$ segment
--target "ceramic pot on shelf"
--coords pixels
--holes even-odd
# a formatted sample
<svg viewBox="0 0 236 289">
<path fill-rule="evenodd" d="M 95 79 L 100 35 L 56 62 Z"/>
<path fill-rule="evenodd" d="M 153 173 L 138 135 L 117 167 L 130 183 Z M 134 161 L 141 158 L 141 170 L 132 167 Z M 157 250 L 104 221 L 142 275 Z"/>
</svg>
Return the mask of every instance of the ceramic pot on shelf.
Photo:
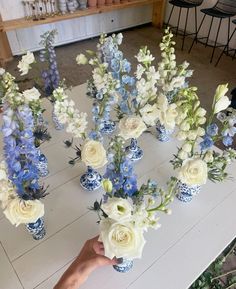
<svg viewBox="0 0 236 289">
<path fill-rule="evenodd" d="M 94 191 L 101 187 L 102 177 L 97 171 L 95 171 L 92 167 L 88 166 L 87 168 L 87 172 L 81 176 L 80 181 L 81 186 L 86 190 L 90 191 Z"/>
<path fill-rule="evenodd" d="M 36 222 L 32 223 L 30 223 L 26 224 L 26 228 L 28 232 L 32 235 L 33 239 L 37 240 L 41 240 L 46 234 L 45 226 L 43 218 L 39 218 Z"/>
</svg>

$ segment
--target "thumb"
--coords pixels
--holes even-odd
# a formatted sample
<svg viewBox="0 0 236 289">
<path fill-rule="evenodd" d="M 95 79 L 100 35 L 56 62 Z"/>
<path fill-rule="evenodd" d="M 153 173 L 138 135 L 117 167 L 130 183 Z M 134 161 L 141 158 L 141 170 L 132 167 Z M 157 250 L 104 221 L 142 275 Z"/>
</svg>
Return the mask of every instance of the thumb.
<svg viewBox="0 0 236 289">
<path fill-rule="evenodd" d="M 118 263 L 116 258 L 110 259 L 107 257 L 100 255 L 96 257 L 96 259 L 98 266 L 113 265 L 117 265 Z"/>
</svg>

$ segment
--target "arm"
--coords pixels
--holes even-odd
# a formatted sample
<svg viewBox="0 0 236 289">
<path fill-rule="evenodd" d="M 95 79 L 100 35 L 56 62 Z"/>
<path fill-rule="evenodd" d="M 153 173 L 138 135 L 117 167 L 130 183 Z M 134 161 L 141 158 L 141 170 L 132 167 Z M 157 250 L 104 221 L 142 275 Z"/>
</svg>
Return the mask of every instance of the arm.
<svg viewBox="0 0 236 289">
<path fill-rule="evenodd" d="M 104 248 L 102 243 L 98 241 L 98 237 L 88 240 L 83 247 L 79 255 L 65 272 L 59 281 L 53 289 L 77 289 L 86 281 L 88 277 L 96 268 L 107 265 L 114 265 L 118 263 L 116 259 L 111 260 L 103 255 L 104 253 Z"/>
</svg>

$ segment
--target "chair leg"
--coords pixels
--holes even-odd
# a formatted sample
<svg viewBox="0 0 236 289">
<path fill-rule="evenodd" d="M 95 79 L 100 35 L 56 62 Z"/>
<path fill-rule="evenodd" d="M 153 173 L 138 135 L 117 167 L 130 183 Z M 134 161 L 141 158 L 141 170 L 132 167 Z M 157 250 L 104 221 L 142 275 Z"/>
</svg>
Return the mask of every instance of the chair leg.
<svg viewBox="0 0 236 289">
<path fill-rule="evenodd" d="M 168 27 L 169 23 L 170 20 L 175 6 L 173 4 L 172 6 L 171 13 L 170 14 L 167 22 L 166 27 Z"/>
<path fill-rule="evenodd" d="M 176 36 L 177 36 L 179 28 L 179 24 L 182 10 L 182 7 L 180 7 L 178 19 L 176 32 Z"/>
<path fill-rule="evenodd" d="M 212 15 L 210 27 L 208 33 L 206 43 L 205 44 L 205 48 L 208 44 L 208 42 L 211 30 L 214 17 Z"/>
<path fill-rule="evenodd" d="M 197 35 L 197 7 L 195 7 L 195 35 Z M 197 37 L 196 39 L 196 44 L 197 42 Z"/>
<path fill-rule="evenodd" d="M 227 42 L 227 55 L 229 55 L 229 45 L 230 31 L 230 16 L 228 19 L 228 29 Z"/>
<path fill-rule="evenodd" d="M 211 58 L 210 62 L 211 64 L 214 56 L 214 55 L 217 42 L 220 28 L 221 26 L 222 19 L 221 17 L 219 23 L 217 33 L 215 40 L 215 43 L 213 49 Z"/>
<path fill-rule="evenodd" d="M 221 53 L 215 65 L 216 66 L 217 66 L 224 53 L 229 46 L 229 44 L 234 35 L 236 31 L 236 28 L 235 28 L 228 40 L 228 41 Z M 232 55 L 232 59 L 234 58 L 236 54 L 236 49 L 235 52 L 233 56 Z"/>
<path fill-rule="evenodd" d="M 232 57 L 232 60 L 234 60 L 236 56 L 236 48 Z"/>
<path fill-rule="evenodd" d="M 197 42 L 198 37 L 197 39 L 200 30 L 205 19 L 206 15 L 205 13 L 204 15 L 201 22 L 196 34 L 195 38 L 193 40 L 190 48 L 188 52 L 189 53 L 190 53 L 193 47 L 195 40 Z"/>
<path fill-rule="evenodd" d="M 181 50 L 183 50 L 185 39 L 186 35 L 186 31 L 188 19 L 189 12 L 189 8 L 187 8 L 187 12 L 185 24 L 183 38 L 182 42 L 182 46 Z"/>
</svg>

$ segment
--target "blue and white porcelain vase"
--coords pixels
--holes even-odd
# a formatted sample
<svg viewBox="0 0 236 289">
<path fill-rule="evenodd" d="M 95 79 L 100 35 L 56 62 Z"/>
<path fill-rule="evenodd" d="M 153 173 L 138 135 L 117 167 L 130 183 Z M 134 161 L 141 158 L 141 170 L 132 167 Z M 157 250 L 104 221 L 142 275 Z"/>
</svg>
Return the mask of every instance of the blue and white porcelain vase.
<svg viewBox="0 0 236 289">
<path fill-rule="evenodd" d="M 123 262 L 121 264 L 113 265 L 113 268 L 117 271 L 123 273 L 125 273 L 131 270 L 133 266 L 133 260 L 131 260 L 123 259 Z"/>
<path fill-rule="evenodd" d="M 39 161 L 37 165 L 36 165 L 39 171 L 40 178 L 41 177 L 46 177 L 49 173 L 48 166 L 48 162 L 46 156 L 42 153 L 41 152 L 39 148 L 38 150 L 38 159 Z"/>
<path fill-rule="evenodd" d="M 179 181 L 177 185 L 177 192 L 176 196 L 180 201 L 185 202 L 190 202 L 193 198 L 196 195 L 200 192 L 201 186 L 199 185 L 188 185 Z"/>
<path fill-rule="evenodd" d="M 32 235 L 33 239 L 38 240 L 43 239 L 46 234 L 46 232 L 44 224 L 44 220 L 41 216 L 36 222 L 32 223 L 30 223 L 26 224 L 26 227 L 29 233 Z"/>
<path fill-rule="evenodd" d="M 64 129 L 64 125 L 59 122 L 58 118 L 55 113 L 54 111 L 54 107 L 52 113 L 52 118 L 54 126 L 56 130 L 63 130 Z"/>
<path fill-rule="evenodd" d="M 168 142 L 170 140 L 171 136 L 171 135 L 173 132 L 173 130 L 169 130 L 167 129 L 162 125 L 161 125 L 159 121 L 158 121 L 156 125 L 157 137 L 158 140 L 162 142 Z"/>
<path fill-rule="evenodd" d="M 87 168 L 87 172 L 81 176 L 80 181 L 81 186 L 85 189 L 89 191 L 93 191 L 99 188 L 100 188 L 102 180 L 102 176 L 96 171 L 91 167 L 89 165 Z"/>
<path fill-rule="evenodd" d="M 116 125 L 114 121 L 110 120 L 102 120 L 100 124 L 100 132 L 103 134 L 109 134 L 113 133 L 116 128 Z"/>
<path fill-rule="evenodd" d="M 137 161 L 141 159 L 142 159 L 142 158 L 144 154 L 142 149 L 138 146 L 137 141 L 136 139 L 132 138 L 131 141 L 130 145 L 126 147 L 126 152 L 128 157 L 133 161 Z"/>
</svg>

